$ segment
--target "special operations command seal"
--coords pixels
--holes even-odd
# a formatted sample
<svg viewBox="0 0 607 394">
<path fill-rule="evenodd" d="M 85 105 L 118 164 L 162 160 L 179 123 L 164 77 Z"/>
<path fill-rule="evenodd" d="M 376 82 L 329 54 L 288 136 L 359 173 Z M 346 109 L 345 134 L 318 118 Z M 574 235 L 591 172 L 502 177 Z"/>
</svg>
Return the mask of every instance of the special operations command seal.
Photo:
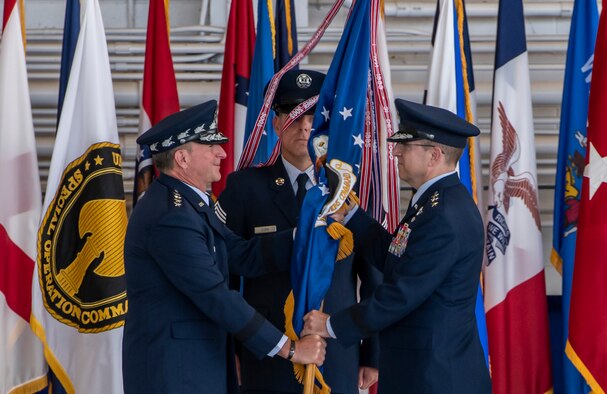
<svg viewBox="0 0 607 394">
<path fill-rule="evenodd" d="M 47 209 L 38 234 L 38 274 L 45 307 L 52 316 L 63 323 L 76 328 L 81 332 L 96 332 L 105 331 L 123 325 L 128 307 L 126 293 L 123 253 L 123 245 L 127 222 L 126 208 L 122 178 L 122 160 L 119 145 L 105 142 L 92 145 L 84 154 L 69 164 L 65 169 L 54 197 Z"/>
</svg>

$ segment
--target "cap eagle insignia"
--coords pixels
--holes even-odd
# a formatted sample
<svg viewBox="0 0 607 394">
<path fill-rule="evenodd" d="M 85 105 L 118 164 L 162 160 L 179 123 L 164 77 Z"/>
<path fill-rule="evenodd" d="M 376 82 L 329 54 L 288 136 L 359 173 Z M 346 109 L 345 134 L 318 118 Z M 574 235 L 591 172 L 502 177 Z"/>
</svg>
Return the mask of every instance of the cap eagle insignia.
<svg viewBox="0 0 607 394">
<path fill-rule="evenodd" d="M 532 175 L 526 171 L 516 175 L 512 166 L 520 159 L 520 144 L 516 130 L 509 120 L 502 102 L 498 102 L 498 108 L 499 118 L 502 130 L 502 147 L 503 151 L 496 157 L 491 167 L 491 181 L 494 191 L 496 203 L 499 207 L 502 203 L 507 214 L 508 212 L 511 198 L 520 198 L 531 214 L 538 229 L 541 229 L 536 183 Z"/>
</svg>

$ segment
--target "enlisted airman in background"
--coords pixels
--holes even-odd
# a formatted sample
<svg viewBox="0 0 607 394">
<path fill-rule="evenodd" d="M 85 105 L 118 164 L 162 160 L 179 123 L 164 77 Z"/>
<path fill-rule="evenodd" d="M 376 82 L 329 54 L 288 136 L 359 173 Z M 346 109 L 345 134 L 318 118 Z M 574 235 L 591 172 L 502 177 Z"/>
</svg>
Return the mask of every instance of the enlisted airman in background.
<svg viewBox="0 0 607 394">
<path fill-rule="evenodd" d="M 282 143 L 281 155 L 273 165 L 266 167 L 247 168 L 228 175 L 226 188 L 219 197 L 216 209 L 218 214 L 234 232 L 248 239 L 261 234 L 270 234 L 296 226 L 302 201 L 306 191 L 315 184 L 314 170 L 308 150 L 308 144 L 315 107 L 300 116 L 280 134 L 289 114 L 296 106 L 319 93 L 325 77 L 323 73 L 310 70 L 289 70 L 280 80 L 272 106 L 276 114 L 273 120 L 273 126 Z M 367 388 L 377 380 L 378 342 L 375 338 L 345 346 L 335 341 L 329 341 L 323 372 L 324 379 L 332 389 L 332 393 L 358 394 L 358 387 Z M 243 349 L 239 352 L 242 389 L 244 394 L 279 393 L 301 393 L 302 387 L 295 379 L 291 363 L 277 358 L 265 358 L 260 360 L 249 350 Z M 357 303 L 357 277 L 360 278 L 360 297 L 366 297 L 380 281 L 381 275 L 377 270 L 355 258 L 349 257 L 336 264 L 331 286 L 325 298 L 324 307 L 329 313 Z M 244 280 L 244 298 L 278 328 L 285 327 L 284 304 L 292 287 L 289 272 L 281 272 Z"/>
</svg>

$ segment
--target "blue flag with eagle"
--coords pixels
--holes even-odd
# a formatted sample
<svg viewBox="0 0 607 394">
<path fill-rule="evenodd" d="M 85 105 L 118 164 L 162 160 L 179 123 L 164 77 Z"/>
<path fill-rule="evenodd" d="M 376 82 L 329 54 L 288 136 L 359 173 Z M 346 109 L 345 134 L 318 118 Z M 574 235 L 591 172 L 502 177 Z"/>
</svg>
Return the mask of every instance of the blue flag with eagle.
<svg viewBox="0 0 607 394">
<path fill-rule="evenodd" d="M 344 248 L 349 235 L 349 252 L 352 247 L 351 233 L 328 216 L 337 211 L 346 201 L 356 182 L 362 153 L 366 102 L 370 71 L 370 0 L 357 0 L 352 9 L 320 93 L 308 146 L 311 158 L 316 164 L 317 185 L 308 190 L 301 209 L 291 265 L 291 281 L 293 285 L 293 330 L 286 329 L 289 335 L 298 335 L 303 328 L 303 317 L 309 310 L 321 308 L 322 301 L 331 283 L 335 263 L 349 254 Z M 321 387 L 327 387 L 317 373 L 315 378 Z"/>
</svg>

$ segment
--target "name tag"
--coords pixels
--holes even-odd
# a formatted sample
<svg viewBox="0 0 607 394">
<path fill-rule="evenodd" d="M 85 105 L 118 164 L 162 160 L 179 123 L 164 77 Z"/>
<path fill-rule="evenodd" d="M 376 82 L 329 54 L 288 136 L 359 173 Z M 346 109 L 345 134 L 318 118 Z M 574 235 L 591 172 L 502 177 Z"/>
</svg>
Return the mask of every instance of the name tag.
<svg viewBox="0 0 607 394">
<path fill-rule="evenodd" d="M 273 233 L 277 231 L 277 227 L 275 225 L 271 225 L 269 226 L 265 226 L 255 227 L 254 230 L 254 234 L 262 234 Z"/>
</svg>

